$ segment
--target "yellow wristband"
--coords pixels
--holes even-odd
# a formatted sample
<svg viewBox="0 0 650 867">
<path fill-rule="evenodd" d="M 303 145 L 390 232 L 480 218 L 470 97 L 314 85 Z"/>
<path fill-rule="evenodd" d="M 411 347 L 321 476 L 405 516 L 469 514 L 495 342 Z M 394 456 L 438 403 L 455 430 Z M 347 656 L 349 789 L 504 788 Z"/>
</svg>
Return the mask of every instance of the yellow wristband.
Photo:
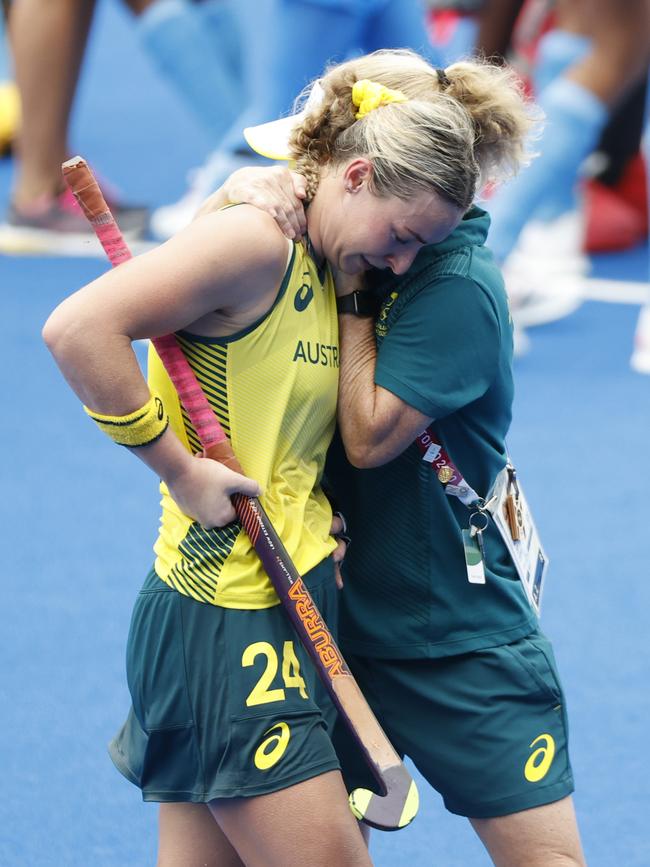
<svg viewBox="0 0 650 867">
<path fill-rule="evenodd" d="M 160 397 L 154 394 L 145 405 L 138 410 L 123 416 L 114 416 L 97 413 L 84 406 L 84 410 L 111 439 L 118 444 L 130 447 L 135 447 L 147 445 L 153 442 L 161 436 L 167 428 L 169 420 Z"/>
</svg>

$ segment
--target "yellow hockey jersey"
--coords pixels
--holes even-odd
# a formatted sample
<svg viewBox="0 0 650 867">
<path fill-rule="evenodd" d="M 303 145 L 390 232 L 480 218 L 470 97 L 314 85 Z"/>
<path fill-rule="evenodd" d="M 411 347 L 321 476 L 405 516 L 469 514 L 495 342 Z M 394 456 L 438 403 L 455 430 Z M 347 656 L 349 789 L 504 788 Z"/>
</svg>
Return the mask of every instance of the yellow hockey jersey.
<svg viewBox="0 0 650 867">
<path fill-rule="evenodd" d="M 336 545 L 330 536 L 331 508 L 319 486 L 335 422 L 339 364 L 337 315 L 333 283 L 329 269 L 318 269 L 302 243 L 294 243 L 284 280 L 270 312 L 243 331 L 226 337 L 209 338 L 180 331 L 176 336 L 212 408 L 226 432 L 245 474 L 257 480 L 263 488 L 261 501 L 301 575 L 330 554 Z M 208 531 L 183 513 L 170 496 L 165 483 L 161 483 L 162 511 L 159 535 L 155 545 L 155 570 L 161 579 L 181 592 L 203 602 L 234 608 L 263 608 L 278 604 L 278 598 L 239 521 Z M 200 450 L 201 445 L 153 346 L 149 353 L 148 377 L 151 390 L 160 394 L 169 413 L 171 427 L 192 454 Z"/>
</svg>

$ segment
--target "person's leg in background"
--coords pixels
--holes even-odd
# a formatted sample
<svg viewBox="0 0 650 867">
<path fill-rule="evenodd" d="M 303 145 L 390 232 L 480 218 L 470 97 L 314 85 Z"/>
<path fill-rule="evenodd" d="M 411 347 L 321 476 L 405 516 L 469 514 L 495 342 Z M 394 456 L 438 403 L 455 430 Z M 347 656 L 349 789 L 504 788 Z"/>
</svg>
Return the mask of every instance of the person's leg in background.
<svg viewBox="0 0 650 867">
<path fill-rule="evenodd" d="M 152 217 L 152 230 L 157 237 L 166 238 L 187 224 L 203 201 L 237 168 L 260 160 L 250 152 L 243 135 L 243 128 L 271 120 L 290 112 L 294 100 L 307 84 L 316 77 L 327 63 L 341 61 L 355 51 L 369 51 L 377 48 L 409 47 L 429 53 L 422 4 L 416 0 L 391 0 L 387 3 L 374 0 L 243 0 L 238 4 L 243 27 L 246 21 L 255 21 L 255 27 L 245 27 L 244 46 L 245 89 L 251 96 L 246 108 L 235 120 L 219 147 L 200 171 L 196 173 L 187 194 L 177 204 L 158 209 Z"/>
<path fill-rule="evenodd" d="M 650 4 L 645 0 L 632 0 L 624 16 L 615 0 L 582 0 L 578 3 L 560 4 L 560 9 L 569 8 L 561 27 L 567 31 L 582 29 L 582 35 L 591 36 L 592 42 L 588 52 L 551 81 L 540 93 L 539 100 L 546 115 L 546 131 L 539 145 L 540 155 L 519 177 L 497 191 L 490 205 L 492 220 L 490 244 L 498 259 L 503 262 L 513 249 L 523 227 L 533 214 L 543 213 L 545 219 L 559 215 L 571 202 L 581 163 L 595 147 L 610 113 L 645 72 L 650 51 Z M 557 69 L 571 52 L 567 51 Z M 579 52 L 579 40 L 574 48 Z"/>
<path fill-rule="evenodd" d="M 542 42 L 538 68 L 539 102 L 546 115 L 545 130 L 536 148 L 541 155 L 517 178 L 500 188 L 487 205 L 493 221 L 488 242 L 503 266 L 516 324 L 523 327 L 550 321 L 572 312 L 581 302 L 581 285 L 589 263 L 583 253 L 584 228 L 575 196 L 583 162 L 593 151 L 611 114 L 644 74 L 650 52 L 650 5 L 647 0 L 633 0 L 624 17 L 614 0 L 582 0 L 577 3 L 558 3 L 558 32 L 550 33 Z"/>
<path fill-rule="evenodd" d="M 568 183 L 555 183 L 551 179 L 544 193 L 544 197 L 535 213 L 518 212 L 518 219 L 523 220 L 521 232 L 505 267 L 505 276 L 516 327 L 516 347 L 518 352 L 529 345 L 522 328 L 562 317 L 574 311 L 580 303 L 579 286 L 588 269 L 588 261 L 583 252 L 584 218 L 577 196 L 577 185 L 572 181 Z M 549 86 L 561 79 L 562 75 L 586 56 L 592 46 L 589 36 L 566 29 L 561 21 L 541 36 L 536 47 L 530 82 L 534 97 L 541 99 Z M 490 203 L 490 213 L 499 211 L 499 196 L 497 192 L 496 203 Z M 524 199 L 514 207 L 527 208 Z M 496 214 L 497 228 L 493 231 L 498 234 L 498 213 Z M 548 256 L 549 246 L 553 251 L 553 257 Z M 550 263 L 552 279 L 548 273 Z M 570 128 L 565 135 L 572 135 Z"/>
<path fill-rule="evenodd" d="M 18 210 L 26 210 L 43 201 L 53 199 L 61 190 L 61 164 L 68 156 L 68 129 L 70 116 L 95 4 L 93 0 L 14 0 L 10 9 L 9 25 L 16 81 L 20 92 L 24 115 L 19 144 L 19 157 L 12 201 Z"/>
<path fill-rule="evenodd" d="M 143 47 L 163 76 L 192 110 L 216 147 L 241 108 L 243 96 L 240 61 L 240 34 L 230 0 L 208 0 L 209 11 L 201 9 L 204 4 L 185 0 L 124 0 L 136 17 L 136 25 Z"/>
<path fill-rule="evenodd" d="M 93 233 L 71 195 L 64 187 L 61 174 L 61 163 L 69 157 L 68 134 L 70 117 L 95 5 L 93 0 L 14 0 L 10 7 L 9 29 L 16 79 L 22 110 L 12 201 L 6 223 L 0 227 L 0 249 L 6 252 L 39 253 L 82 253 L 87 251 L 87 239 Z M 132 237 L 141 235 L 147 224 L 147 209 L 121 205 L 113 201 L 111 206 L 125 233 Z"/>
<path fill-rule="evenodd" d="M 646 165 L 641 148 L 644 125 L 647 83 L 645 79 L 638 83 L 611 116 L 604 130 L 593 158 L 595 173 L 584 186 L 585 231 L 584 246 L 588 253 L 615 252 L 630 249 L 648 238 L 648 205 L 646 193 Z"/>
<path fill-rule="evenodd" d="M 246 22 L 242 20 L 238 9 L 239 3 L 234 0 L 194 0 L 194 4 L 201 15 L 208 29 L 212 32 L 217 50 L 223 53 L 227 63 L 232 73 L 243 86 L 244 75 L 243 58 L 242 33 L 245 28 Z"/>
<path fill-rule="evenodd" d="M 574 242 L 590 252 L 625 249 L 637 243 L 647 233 L 647 217 L 645 201 L 640 200 L 634 188 L 641 168 L 639 152 L 645 103 L 645 81 L 641 81 L 611 115 L 598 144 L 593 162 L 594 177 L 585 186 L 583 193 L 584 218 L 575 216 L 581 230 Z M 588 36 L 555 26 L 551 3 L 546 13 L 538 4 L 533 7 L 524 0 L 486 0 L 479 15 L 479 28 L 477 42 L 479 53 L 491 58 L 500 57 L 511 62 L 527 82 L 531 74 L 531 58 L 534 62 L 530 87 L 535 94 L 539 94 L 569 67 L 583 58 L 590 49 L 591 41 Z M 578 209 L 580 201 L 561 190 L 551 191 L 560 197 L 554 207 L 557 214 L 572 208 Z M 538 242 L 536 246 L 546 257 L 546 245 Z"/>
<path fill-rule="evenodd" d="M 255 27 L 249 29 L 246 57 L 247 79 L 250 101 L 240 114 L 223 142 L 223 151 L 250 153 L 242 133 L 244 127 L 269 121 L 291 112 L 295 99 L 312 80 L 319 75 L 328 62 L 340 62 L 354 49 L 359 47 L 360 25 L 354 2 L 329 3 L 312 0 L 245 0 L 240 5 L 250 21 L 264 6 L 264 19 Z"/>
<path fill-rule="evenodd" d="M 204 166 L 193 174 L 188 191 L 178 203 L 155 210 L 151 223 L 153 234 L 162 239 L 169 237 L 187 224 L 205 199 L 216 189 L 231 172 L 243 165 L 250 165 L 260 161 L 248 147 L 242 132 L 245 127 L 265 122 L 290 112 L 294 101 L 304 87 L 320 73 L 328 61 L 343 60 L 352 49 L 359 48 L 361 24 L 354 7 L 359 4 L 353 0 L 333 4 L 316 0 L 241 0 L 238 7 L 241 22 L 255 22 L 255 27 L 247 26 L 243 35 L 243 58 L 245 89 L 250 95 L 250 100 L 231 125 L 219 148 L 211 154 Z"/>
<path fill-rule="evenodd" d="M 526 0 L 484 0 L 477 11 L 477 22 L 475 38 L 477 53 L 487 58 L 504 61 L 511 48 L 514 29 Z"/>
</svg>

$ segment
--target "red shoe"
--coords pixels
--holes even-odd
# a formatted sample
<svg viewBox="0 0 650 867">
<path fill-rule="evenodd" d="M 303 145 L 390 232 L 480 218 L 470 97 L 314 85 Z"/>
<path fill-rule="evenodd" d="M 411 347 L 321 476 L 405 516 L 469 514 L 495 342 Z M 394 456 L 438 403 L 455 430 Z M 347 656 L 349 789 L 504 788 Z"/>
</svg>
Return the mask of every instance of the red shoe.
<svg viewBox="0 0 650 867">
<path fill-rule="evenodd" d="M 648 234 L 648 224 L 647 209 L 644 213 L 620 195 L 616 188 L 609 187 L 596 180 L 586 183 L 584 191 L 586 219 L 585 248 L 588 253 L 616 252 L 627 250 L 645 241 Z"/>
<path fill-rule="evenodd" d="M 644 218 L 647 232 L 648 226 L 648 203 L 649 193 L 647 168 L 643 155 L 639 152 L 628 163 L 620 179 L 614 188 L 623 199 L 637 209 Z"/>
</svg>

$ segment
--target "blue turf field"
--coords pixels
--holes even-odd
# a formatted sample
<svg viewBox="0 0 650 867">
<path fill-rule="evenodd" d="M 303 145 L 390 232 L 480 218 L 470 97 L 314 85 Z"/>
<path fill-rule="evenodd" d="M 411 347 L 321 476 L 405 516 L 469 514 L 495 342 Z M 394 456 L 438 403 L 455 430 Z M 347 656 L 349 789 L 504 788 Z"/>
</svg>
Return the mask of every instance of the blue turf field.
<svg viewBox="0 0 650 867">
<path fill-rule="evenodd" d="M 11 867 L 133 867 L 154 863 L 155 808 L 140 803 L 139 793 L 113 770 L 104 748 L 128 707 L 123 658 L 130 607 L 148 565 L 158 515 L 156 485 L 146 470 L 94 431 L 48 357 L 39 335 L 44 318 L 59 300 L 105 268 L 102 260 L 4 259 L 0 259 L 0 301 L 5 338 L 0 366 L 6 409 L 0 433 L 3 547 L 8 556 L 4 577 L 0 704 L 0 865 Z M 570 702 L 573 762 L 578 786 L 576 800 L 587 856 L 592 867 L 648 867 L 650 863 L 650 776 L 648 769 L 650 658 L 647 623 L 650 595 L 648 480 L 649 476 L 650 378 L 630 373 L 628 362 L 638 307 L 632 304 L 588 302 L 571 318 L 533 332 L 533 352 L 518 363 L 516 414 L 509 444 L 522 472 L 553 562 L 542 624 L 554 641 Z M 172 200 L 183 191 L 183 171 L 200 159 L 207 144 L 185 110 L 153 75 L 119 5 L 102 3 L 75 117 L 74 146 L 133 197 L 154 205 Z M 422 785 L 423 810 L 413 826 L 394 835 L 374 835 L 373 852 L 377 867 L 481 867 L 489 861 L 464 820 L 446 814 L 438 797 Z M 647 249 L 595 261 L 594 275 L 621 280 L 647 280 Z M 0 165 L 0 203 L 7 201 L 9 164 Z"/>
</svg>

